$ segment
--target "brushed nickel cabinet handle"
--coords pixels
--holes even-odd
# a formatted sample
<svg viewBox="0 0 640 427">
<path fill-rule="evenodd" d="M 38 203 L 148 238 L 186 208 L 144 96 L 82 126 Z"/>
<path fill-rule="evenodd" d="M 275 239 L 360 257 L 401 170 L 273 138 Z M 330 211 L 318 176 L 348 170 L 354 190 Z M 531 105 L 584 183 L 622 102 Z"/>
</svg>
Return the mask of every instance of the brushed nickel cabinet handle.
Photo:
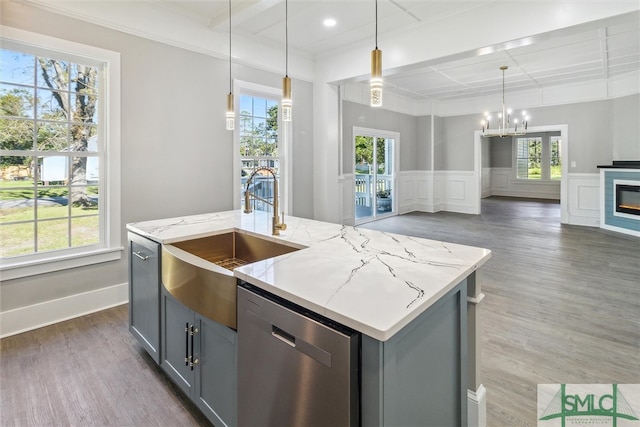
<svg viewBox="0 0 640 427">
<path fill-rule="evenodd" d="M 133 256 L 134 255 L 140 259 L 144 261 L 147 261 L 149 258 L 149 256 L 144 255 L 146 256 L 141 255 L 141 254 L 140 250 L 139 252 L 133 252 Z"/>
</svg>

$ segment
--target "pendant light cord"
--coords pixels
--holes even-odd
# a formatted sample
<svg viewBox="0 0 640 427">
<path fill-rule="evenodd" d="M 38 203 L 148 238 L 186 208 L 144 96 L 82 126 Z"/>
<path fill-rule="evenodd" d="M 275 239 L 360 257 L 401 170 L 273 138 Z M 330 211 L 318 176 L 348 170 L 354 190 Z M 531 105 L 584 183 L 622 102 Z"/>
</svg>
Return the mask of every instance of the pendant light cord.
<svg viewBox="0 0 640 427">
<path fill-rule="evenodd" d="M 378 4 L 377 0 L 375 0 L 375 48 L 378 49 Z"/>
<path fill-rule="evenodd" d="M 502 99 L 503 109 L 503 113 L 504 115 L 505 97 L 505 71 L 503 68 L 502 73 L 503 71 L 502 82 Z"/>
<path fill-rule="evenodd" d="M 231 0 L 229 0 L 229 84 L 230 92 L 228 93 L 232 93 L 232 52 L 231 47 L 232 49 L 231 40 L 231 15 L 232 17 L 231 10 Z"/>
<path fill-rule="evenodd" d="M 289 1 L 285 0 L 285 77 L 288 77 L 288 2 Z"/>
</svg>

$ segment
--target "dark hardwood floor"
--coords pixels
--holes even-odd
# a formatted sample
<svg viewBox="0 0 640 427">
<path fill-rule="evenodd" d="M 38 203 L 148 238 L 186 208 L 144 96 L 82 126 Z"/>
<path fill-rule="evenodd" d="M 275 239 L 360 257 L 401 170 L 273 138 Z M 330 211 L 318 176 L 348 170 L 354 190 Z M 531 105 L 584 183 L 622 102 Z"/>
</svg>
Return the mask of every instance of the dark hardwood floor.
<svg viewBox="0 0 640 427">
<path fill-rule="evenodd" d="M 488 248 L 493 251 L 491 260 L 478 271 L 478 278 L 486 295 L 481 307 L 482 337 L 482 374 L 487 393 L 488 427 L 536 426 L 536 389 L 538 383 L 640 383 L 640 239 L 610 233 L 594 228 L 561 225 L 558 203 L 520 199 L 490 198 L 482 201 L 482 215 L 412 213 L 367 224 L 363 227 Z M 0 425 L 5 426 L 209 426 L 208 421 L 170 382 L 130 335 L 127 325 L 128 309 L 126 305 L 0 340 Z"/>
</svg>

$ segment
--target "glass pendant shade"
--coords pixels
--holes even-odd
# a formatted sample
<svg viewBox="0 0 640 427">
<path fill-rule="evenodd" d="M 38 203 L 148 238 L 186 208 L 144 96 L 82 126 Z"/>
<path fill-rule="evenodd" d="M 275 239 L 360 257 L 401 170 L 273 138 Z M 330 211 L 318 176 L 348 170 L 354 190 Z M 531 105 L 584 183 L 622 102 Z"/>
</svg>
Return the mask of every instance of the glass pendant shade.
<svg viewBox="0 0 640 427">
<path fill-rule="evenodd" d="M 234 97 L 232 93 L 227 94 L 227 101 L 226 124 L 226 130 L 234 130 L 235 128 L 235 118 L 234 101 Z"/>
<path fill-rule="evenodd" d="M 291 84 L 291 80 L 288 76 L 284 76 L 282 83 L 282 99 L 281 103 L 282 107 L 282 119 L 284 122 L 288 122 L 292 121 L 292 107 Z"/>
<path fill-rule="evenodd" d="M 229 14 L 229 81 L 229 92 L 227 96 L 227 107 L 225 117 L 225 124 L 226 130 L 234 131 L 235 127 L 235 119 L 234 98 L 232 90 L 232 71 L 231 30 L 232 29 L 231 24 L 232 13 L 231 12 L 231 0 L 229 0 L 228 12 Z"/>
<path fill-rule="evenodd" d="M 382 107 L 382 89 L 383 85 L 382 72 L 382 51 L 377 48 L 371 51 L 371 61 L 370 100 L 370 105 L 373 107 Z"/>
</svg>

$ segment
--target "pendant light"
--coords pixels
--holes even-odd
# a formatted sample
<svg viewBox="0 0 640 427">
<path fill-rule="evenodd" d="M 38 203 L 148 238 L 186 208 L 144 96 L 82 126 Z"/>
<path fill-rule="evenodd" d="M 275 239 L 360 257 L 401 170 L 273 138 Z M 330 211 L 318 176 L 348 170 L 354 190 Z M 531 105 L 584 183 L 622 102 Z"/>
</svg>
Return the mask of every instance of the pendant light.
<svg viewBox="0 0 640 427">
<path fill-rule="evenodd" d="M 292 107 L 291 84 L 291 80 L 288 75 L 288 1 L 285 0 L 285 76 L 282 81 L 282 120 L 289 123 L 292 119 Z"/>
<path fill-rule="evenodd" d="M 231 0 L 229 0 L 229 93 L 227 96 L 226 126 L 226 130 L 234 130 L 235 126 L 235 118 L 234 101 L 234 97 L 232 91 L 232 65 L 231 42 Z"/>
<path fill-rule="evenodd" d="M 492 118 L 489 112 L 485 113 L 485 117 L 482 121 L 482 135 L 486 137 L 503 137 L 525 135 L 527 132 L 529 117 L 525 111 L 521 111 L 521 122 L 519 123 L 518 118 L 514 118 L 512 128 L 511 121 L 512 110 L 505 107 L 505 72 L 509 67 L 505 65 L 500 67 L 502 74 L 502 111 L 497 114 L 496 128 L 491 128 Z"/>
<path fill-rule="evenodd" d="M 378 49 L 378 5 L 377 0 L 375 0 L 375 49 L 371 51 L 371 68 L 370 91 L 370 105 L 373 107 L 382 107 L 382 88 L 383 84 L 382 73 L 382 51 Z"/>
</svg>

